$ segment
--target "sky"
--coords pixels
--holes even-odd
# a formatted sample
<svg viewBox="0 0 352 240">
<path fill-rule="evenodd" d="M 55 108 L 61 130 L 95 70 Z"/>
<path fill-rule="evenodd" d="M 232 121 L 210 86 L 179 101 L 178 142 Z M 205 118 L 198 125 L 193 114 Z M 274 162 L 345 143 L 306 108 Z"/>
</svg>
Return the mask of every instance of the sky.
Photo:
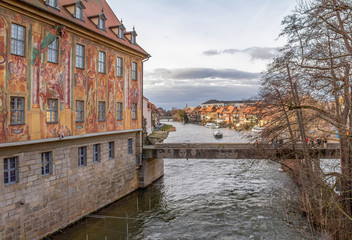
<svg viewBox="0 0 352 240">
<path fill-rule="evenodd" d="M 281 22 L 285 16 L 291 14 L 296 5 L 296 0 L 128 0 L 106 0 L 120 20 L 122 19 L 127 31 L 131 31 L 134 26 L 137 33 L 137 43 L 151 55 L 150 59 L 144 63 L 144 96 L 157 106 L 165 109 L 190 107 L 198 106 L 204 102 L 212 99 L 223 100 L 243 100 L 255 97 L 258 93 L 260 73 L 265 70 L 267 65 L 277 53 L 277 49 L 284 45 L 285 38 L 277 38 L 282 28 Z"/>
</svg>

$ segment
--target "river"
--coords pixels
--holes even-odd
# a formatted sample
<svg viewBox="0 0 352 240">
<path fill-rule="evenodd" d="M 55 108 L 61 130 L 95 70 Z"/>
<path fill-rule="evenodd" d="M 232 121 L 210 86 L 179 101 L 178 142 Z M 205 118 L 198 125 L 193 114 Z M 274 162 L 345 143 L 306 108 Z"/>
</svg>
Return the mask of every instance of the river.
<svg viewBox="0 0 352 240">
<path fill-rule="evenodd" d="M 54 240 L 91 240 L 134 239 L 166 240 L 181 239 L 212 239 L 235 240 L 250 239 L 259 240 L 264 239 L 273 240 L 310 239 L 306 236 L 302 236 L 300 232 L 307 232 L 295 218 L 288 217 L 286 213 L 286 199 L 295 196 L 295 187 L 287 173 L 283 172 L 278 164 L 263 160 L 255 162 L 251 160 L 188 159 L 165 159 L 165 176 L 146 189 L 138 190 L 122 199 L 97 212 L 93 216 L 87 217 L 70 228 L 55 236 Z M 224 135 L 222 139 L 215 139 L 212 135 L 212 130 L 201 126 L 189 124 L 184 125 L 177 122 L 172 122 L 178 131 L 171 132 L 165 142 L 248 142 L 237 131 L 226 129 L 221 129 Z"/>
</svg>

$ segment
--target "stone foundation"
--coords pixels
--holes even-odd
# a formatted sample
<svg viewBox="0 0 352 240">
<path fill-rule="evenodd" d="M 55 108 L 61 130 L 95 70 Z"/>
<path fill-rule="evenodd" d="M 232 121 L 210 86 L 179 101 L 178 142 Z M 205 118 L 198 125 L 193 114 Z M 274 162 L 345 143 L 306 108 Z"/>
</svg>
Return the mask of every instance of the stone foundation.
<svg viewBox="0 0 352 240">
<path fill-rule="evenodd" d="M 164 159 L 152 158 L 153 159 L 148 159 L 144 160 L 139 172 L 139 184 L 140 188 L 144 188 L 163 176 L 164 174 Z"/>
<path fill-rule="evenodd" d="M 139 152 L 138 146 L 140 132 L 126 133 L 100 136 L 27 145 L 0 148 L 0 239 L 6 240 L 21 239 L 28 239 L 32 240 L 39 239 L 62 228 L 88 214 L 130 193 L 139 187 L 138 180 Z M 18 157 L 18 182 L 4 185 L 4 158 Z M 41 153 L 52 151 L 52 170 L 50 175 L 42 177 L 41 162 Z M 161 166 L 158 166 L 159 162 L 153 162 L 149 168 L 152 172 L 142 167 L 146 181 L 150 184 L 161 171 Z M 87 165 L 78 167 L 78 147 L 87 146 Z M 101 148 L 101 159 L 98 163 L 93 161 L 93 145 L 99 143 Z M 108 142 L 114 142 L 114 158 L 108 159 Z M 128 138 L 133 138 L 132 154 L 128 153 Z"/>
</svg>

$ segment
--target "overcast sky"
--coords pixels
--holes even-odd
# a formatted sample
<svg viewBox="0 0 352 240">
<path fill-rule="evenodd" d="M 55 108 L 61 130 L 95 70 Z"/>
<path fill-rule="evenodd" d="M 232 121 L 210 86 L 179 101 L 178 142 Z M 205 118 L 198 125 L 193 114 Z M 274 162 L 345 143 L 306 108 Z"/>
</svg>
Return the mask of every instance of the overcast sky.
<svg viewBox="0 0 352 240">
<path fill-rule="evenodd" d="M 173 107 L 184 108 L 188 103 L 188 106 L 196 106 L 210 99 L 227 100 L 241 100 L 254 97 L 259 89 L 258 82 L 260 74 L 276 53 L 277 49 L 284 44 L 284 39 L 277 39 L 282 28 L 281 23 L 284 17 L 293 11 L 297 0 L 128 0 L 106 0 L 109 4 L 119 19 L 122 19 L 127 31 L 131 31 L 134 25 L 137 33 L 137 43 L 153 56 L 144 65 L 144 96 L 157 106 L 169 109 Z"/>
</svg>

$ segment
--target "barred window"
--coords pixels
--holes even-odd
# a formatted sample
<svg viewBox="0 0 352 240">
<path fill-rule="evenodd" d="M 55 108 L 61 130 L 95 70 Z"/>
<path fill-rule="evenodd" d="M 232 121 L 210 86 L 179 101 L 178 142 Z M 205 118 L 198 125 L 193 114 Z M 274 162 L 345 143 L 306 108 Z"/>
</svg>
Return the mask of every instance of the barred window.
<svg viewBox="0 0 352 240">
<path fill-rule="evenodd" d="M 52 152 L 44 152 L 40 155 L 42 156 L 41 166 L 42 174 L 43 176 L 50 175 L 51 173 L 52 156 Z"/>
<path fill-rule="evenodd" d="M 86 166 L 87 163 L 86 158 L 86 149 L 88 148 L 84 147 L 79 147 L 78 150 L 78 166 L 83 167 L 81 166 Z"/>
<path fill-rule="evenodd" d="M 24 56 L 25 48 L 25 27 L 16 24 L 12 24 L 11 27 L 11 54 L 22 56 Z"/>
<path fill-rule="evenodd" d="M 123 62 L 122 58 L 118 57 L 117 58 L 117 75 L 118 77 L 122 77 L 123 71 Z"/>
<path fill-rule="evenodd" d="M 105 102 L 103 101 L 99 101 L 98 104 L 98 121 L 105 121 Z"/>
<path fill-rule="evenodd" d="M 46 117 L 47 123 L 57 123 L 58 119 L 58 100 L 56 99 L 48 99 L 47 102 L 47 110 Z"/>
<path fill-rule="evenodd" d="M 54 63 L 58 63 L 58 38 L 54 38 L 56 39 L 49 45 L 48 46 L 48 54 L 47 61 L 50 62 Z"/>
<path fill-rule="evenodd" d="M 137 64 L 138 63 L 134 62 L 132 64 L 132 80 L 137 80 Z"/>
<path fill-rule="evenodd" d="M 83 69 L 84 67 L 85 48 L 83 45 L 77 44 L 76 45 L 76 68 L 80 68 Z"/>
<path fill-rule="evenodd" d="M 113 159 L 114 157 L 114 142 L 109 142 L 108 145 L 108 149 L 109 147 L 108 152 L 109 159 Z"/>
<path fill-rule="evenodd" d="M 10 124 L 23 124 L 24 122 L 24 98 L 22 97 L 11 97 L 10 100 Z"/>
<path fill-rule="evenodd" d="M 99 73 L 105 73 L 105 52 L 103 52 L 99 51 Z"/>
<path fill-rule="evenodd" d="M 84 101 L 80 100 L 77 100 L 76 103 L 76 112 L 77 116 L 76 121 L 79 122 L 83 122 L 84 120 Z"/>
<path fill-rule="evenodd" d="M 132 119 L 137 119 L 137 104 L 132 104 Z"/>
<path fill-rule="evenodd" d="M 4 161 L 4 183 L 5 185 L 15 183 L 18 181 L 18 157 L 13 157 L 9 158 L 5 158 Z"/>
<path fill-rule="evenodd" d="M 133 141 L 131 137 L 129 140 L 128 138 L 128 154 L 132 154 L 133 150 L 133 146 L 132 145 Z"/>
<path fill-rule="evenodd" d="M 94 144 L 93 147 L 93 161 L 95 162 L 99 162 L 100 160 L 100 144 Z"/>
<path fill-rule="evenodd" d="M 123 103 L 121 102 L 117 102 L 117 120 L 123 120 Z"/>
</svg>

